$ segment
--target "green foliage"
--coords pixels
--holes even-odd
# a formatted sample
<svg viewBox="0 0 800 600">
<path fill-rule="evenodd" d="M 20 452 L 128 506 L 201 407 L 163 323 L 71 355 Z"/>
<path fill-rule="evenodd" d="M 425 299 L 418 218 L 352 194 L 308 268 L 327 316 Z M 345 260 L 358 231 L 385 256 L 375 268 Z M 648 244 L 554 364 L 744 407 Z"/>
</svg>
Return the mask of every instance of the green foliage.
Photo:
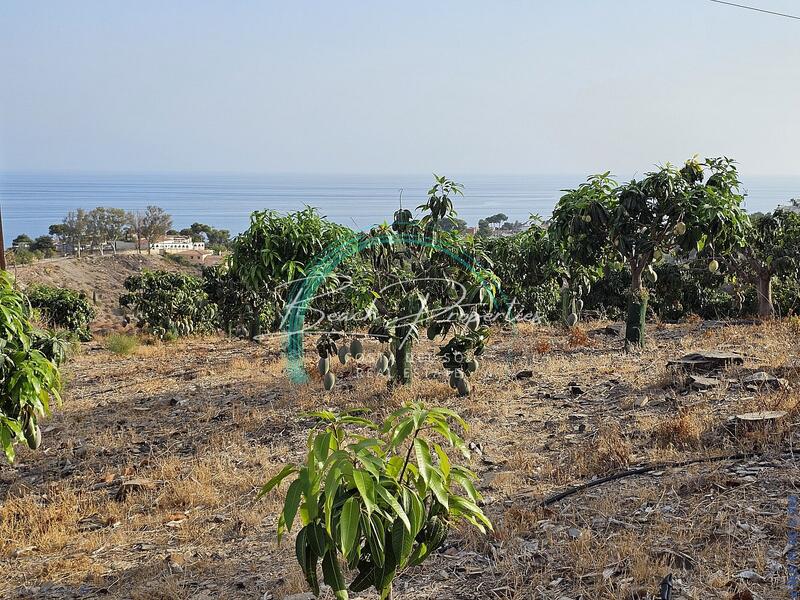
<svg viewBox="0 0 800 600">
<path fill-rule="evenodd" d="M 230 244 L 230 231 L 223 229 L 215 229 L 214 227 L 204 224 L 195 222 L 190 227 L 181 230 L 179 235 L 191 236 L 192 240 L 197 242 L 204 241 L 207 248 L 220 249 L 224 250 L 228 248 Z"/>
<path fill-rule="evenodd" d="M 55 254 L 55 245 L 51 236 L 49 235 L 43 235 L 36 238 L 30 245 L 30 250 L 41 252 L 46 258 Z"/>
<path fill-rule="evenodd" d="M 743 196 L 738 192 L 739 180 L 733 161 L 726 158 L 709 159 L 702 162 L 692 158 L 679 170 L 668 165 L 645 176 L 642 181 L 633 180 L 618 187 L 605 174 L 596 176 L 578 189 L 569 191 L 561 200 L 554 214 L 555 230 L 560 240 L 566 240 L 571 257 L 584 268 L 598 268 L 600 256 L 608 256 L 627 265 L 631 273 L 629 301 L 637 306 L 647 301 L 642 279 L 645 273 L 653 281 L 652 264 L 656 255 L 672 252 L 677 256 L 695 252 L 710 251 L 720 252 L 742 245 L 749 221 L 741 206 Z M 628 342 L 642 345 L 645 331 L 631 320 L 628 329 Z M 639 317 L 641 310 L 628 310 L 628 315 Z M 600 243 L 601 238 L 610 240 L 611 244 Z"/>
<path fill-rule="evenodd" d="M 42 257 L 39 254 L 30 250 L 26 247 L 18 247 L 8 252 L 6 256 L 8 264 L 13 265 L 25 265 L 30 264 Z"/>
<path fill-rule="evenodd" d="M 126 279 L 124 285 L 127 292 L 120 297 L 120 305 L 132 310 L 137 320 L 137 327 L 144 329 L 161 339 L 198 334 L 212 333 L 218 328 L 217 313 L 217 306 L 209 300 L 202 279 L 182 273 L 173 273 L 161 271 L 145 271 Z"/>
<path fill-rule="evenodd" d="M 556 274 L 552 262 L 553 244 L 547 229 L 535 220 L 528 229 L 516 235 L 488 238 L 485 244 L 486 252 L 490 258 L 494 272 L 502 283 L 503 293 L 514 301 L 514 312 L 532 313 L 545 320 L 558 319 L 559 286 L 555 278 Z"/>
<path fill-rule="evenodd" d="M 279 320 L 275 304 L 271 302 L 269 296 L 260 294 L 246 286 L 230 270 L 225 264 L 209 267 L 204 267 L 202 273 L 204 288 L 210 300 L 217 305 L 219 325 L 230 335 L 237 335 L 241 337 L 253 337 L 264 331 L 269 331 Z"/>
<path fill-rule="evenodd" d="M 277 329 L 293 285 L 304 278 L 308 267 L 330 249 L 353 239 L 354 233 L 346 227 L 327 222 L 314 208 L 308 207 L 303 210 L 285 215 L 272 211 L 257 211 L 252 214 L 250 227 L 235 239 L 229 262 L 230 276 L 241 283 L 242 287 L 257 294 L 257 302 L 249 295 L 244 305 L 222 309 L 226 313 L 246 312 L 260 317 L 270 314 L 273 318 L 268 329 Z M 312 308 L 325 314 L 336 312 L 336 306 L 328 303 L 335 300 L 333 292 L 348 288 L 359 279 L 351 276 L 358 272 L 361 260 L 356 257 L 340 266 L 337 271 L 328 274 L 319 289 L 318 299 Z M 340 301 L 344 296 L 338 295 Z"/>
<path fill-rule="evenodd" d="M 41 285 L 34 285 L 25 291 L 32 307 L 37 309 L 43 319 L 49 326 L 64 329 L 77 335 L 81 341 L 88 341 L 91 337 L 89 326 L 90 322 L 95 318 L 96 312 L 84 293 L 64 288 L 60 288 Z"/>
<path fill-rule="evenodd" d="M 389 370 L 393 383 L 406 384 L 412 380 L 411 351 L 422 327 L 427 327 L 429 339 L 452 335 L 466 335 L 469 330 L 466 306 L 476 328 L 480 323 L 480 311 L 492 311 L 499 288 L 499 280 L 492 270 L 492 264 L 481 240 L 441 228 L 441 222 L 456 216 L 451 195 L 462 194 L 460 185 L 438 175 L 426 202 L 419 207 L 423 212 L 422 219 L 415 220 L 410 210 L 397 210 L 392 225 L 382 224 L 365 233 L 361 241 L 366 247 L 363 253 L 370 267 L 360 282 L 374 299 L 367 311 L 374 315 L 373 327 L 381 327 L 383 334 L 375 338 L 390 345 L 388 350 L 396 359 Z"/>
<path fill-rule="evenodd" d="M 63 330 L 53 331 L 34 328 L 31 333 L 31 344 L 34 349 L 38 350 L 50 361 L 58 367 L 65 362 L 73 354 L 79 352 L 80 346 L 73 333 Z"/>
<path fill-rule="evenodd" d="M 56 363 L 48 358 L 42 350 L 46 351 L 56 360 L 63 360 L 61 353 L 62 346 L 49 335 L 39 331 L 31 324 L 30 306 L 24 296 L 14 289 L 11 277 L 7 272 L 0 272 L 0 442 L 8 460 L 13 461 L 15 456 L 14 445 L 18 442 L 25 440 L 31 448 L 37 448 L 42 437 L 38 422 L 39 417 L 50 413 L 50 403 L 54 400 L 60 404 L 60 379 Z"/>
<path fill-rule="evenodd" d="M 295 546 L 297 559 L 311 590 L 319 596 L 318 566 L 321 560 L 323 579 L 339 600 L 348 599 L 348 588 L 340 564 L 340 559 L 358 573 L 348 586 L 355 594 L 373 586 L 382 599 L 390 597 L 393 579 L 404 568 L 420 564 L 443 543 L 453 523 L 461 519 L 484 532 L 492 526 L 478 505 L 481 499 L 474 486 L 475 474 L 454 462 L 447 452 L 448 448 L 457 450 L 465 457 L 469 456 L 463 440 L 453 429 L 452 422 L 466 430 L 466 424 L 451 410 L 414 405 L 405 407 L 393 413 L 380 425 L 351 412 L 338 415 L 324 411 L 311 414 L 326 426 L 309 434 L 307 460 L 301 465 L 288 465 L 263 487 L 259 496 L 266 494 L 288 477 L 294 477 L 287 489 L 284 506 L 278 521 L 278 539 L 300 520 Z"/>
<path fill-rule="evenodd" d="M 756 285 L 759 294 L 758 311 L 762 316 L 770 316 L 774 311 L 772 292 L 772 280 L 777 276 L 791 284 L 800 278 L 800 213 L 784 210 L 777 210 L 771 213 L 752 216 L 752 225 L 747 231 L 746 243 L 735 252 L 720 256 L 723 266 L 727 266 L 741 281 Z"/>
<path fill-rule="evenodd" d="M 139 345 L 138 339 L 134 336 L 123 334 L 111 334 L 106 339 L 106 347 L 112 352 L 119 355 L 129 355 L 135 352 Z"/>
</svg>

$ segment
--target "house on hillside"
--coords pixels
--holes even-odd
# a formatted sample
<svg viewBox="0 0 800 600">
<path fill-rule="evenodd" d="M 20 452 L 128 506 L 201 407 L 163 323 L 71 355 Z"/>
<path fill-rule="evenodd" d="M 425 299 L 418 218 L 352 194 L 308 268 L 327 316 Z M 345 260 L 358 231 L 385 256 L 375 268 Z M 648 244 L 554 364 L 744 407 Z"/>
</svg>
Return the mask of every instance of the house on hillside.
<svg viewBox="0 0 800 600">
<path fill-rule="evenodd" d="M 215 266 L 221 263 L 224 257 L 210 251 L 202 250 L 196 250 L 195 249 L 171 253 L 184 259 L 190 263 L 205 266 Z"/>
<path fill-rule="evenodd" d="M 175 235 L 164 237 L 153 243 L 149 247 L 151 251 L 156 251 L 161 254 L 186 252 L 188 250 L 205 251 L 205 243 L 201 241 L 195 243 L 190 236 Z"/>
</svg>

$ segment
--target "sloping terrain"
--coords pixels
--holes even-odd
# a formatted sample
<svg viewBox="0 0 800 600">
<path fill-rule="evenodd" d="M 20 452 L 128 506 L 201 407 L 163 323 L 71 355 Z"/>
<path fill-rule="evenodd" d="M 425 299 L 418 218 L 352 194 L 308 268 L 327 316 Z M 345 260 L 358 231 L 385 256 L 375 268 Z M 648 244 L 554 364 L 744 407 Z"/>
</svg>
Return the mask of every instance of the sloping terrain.
<svg viewBox="0 0 800 600">
<path fill-rule="evenodd" d="M 154 270 L 181 271 L 199 273 L 196 267 L 182 265 L 161 255 L 150 255 L 146 254 L 124 254 L 75 258 L 52 259 L 18 267 L 13 271 L 21 285 L 41 284 L 68 288 L 84 292 L 89 299 L 96 298 L 97 317 L 91 325 L 93 330 L 102 332 L 122 328 L 122 321 L 118 302 L 120 294 L 124 292 L 123 284 L 126 277 L 145 269 Z"/>
<path fill-rule="evenodd" d="M 339 368 L 339 386 L 325 394 L 318 379 L 299 387 L 288 383 L 278 341 L 258 344 L 221 338 L 190 339 L 164 345 L 141 346 L 133 356 L 115 356 L 93 341 L 67 366 L 65 404 L 45 426 L 43 448 L 35 453 L 22 448 L 15 466 L 0 465 L 0 598 L 278 599 L 305 591 L 290 538 L 278 547 L 274 536 L 280 493 L 255 501 L 256 490 L 287 461 L 301 461 L 311 420 L 302 415 L 310 409 L 367 406 L 378 419 L 405 401 L 417 400 L 458 410 L 471 424 L 472 460 L 495 532 L 486 537 L 459 525 L 433 559 L 397 578 L 395 599 L 466 599 L 628 600 L 656 598 L 663 577 L 673 573 L 674 600 L 736 600 L 789 598 L 787 557 L 793 550 L 786 512 L 800 476 L 792 448 L 797 443 L 800 372 L 797 323 L 735 325 L 696 323 L 653 328 L 646 351 L 624 354 L 619 338 L 598 332 L 526 326 L 514 331 L 495 331 L 471 396 L 461 400 L 451 392 L 426 340 L 417 351 L 415 384 L 388 392 L 384 380 L 367 371 Z M 668 361 L 698 350 L 740 354 L 744 362 L 694 380 L 666 366 Z M 573 485 L 594 482 L 598 484 L 541 507 L 542 500 Z M 765 410 L 782 411 L 772 420 L 747 423 L 734 415 Z M 601 483 L 598 478 L 643 465 L 651 470 Z M 378 345 L 372 343 L 363 362 L 367 366 Z M 308 365 L 313 363 L 313 340 L 308 339 Z"/>
</svg>

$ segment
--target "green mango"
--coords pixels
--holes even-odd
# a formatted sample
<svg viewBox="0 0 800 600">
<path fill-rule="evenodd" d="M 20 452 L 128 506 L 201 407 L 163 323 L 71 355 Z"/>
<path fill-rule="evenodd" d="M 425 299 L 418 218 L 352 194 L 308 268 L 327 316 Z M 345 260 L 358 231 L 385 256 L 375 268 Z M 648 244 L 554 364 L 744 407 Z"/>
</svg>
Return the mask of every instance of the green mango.
<svg viewBox="0 0 800 600">
<path fill-rule="evenodd" d="M 359 339 L 355 339 L 351 341 L 350 348 L 350 355 L 356 360 L 360 360 L 363 356 L 364 349 L 363 344 Z"/>
<path fill-rule="evenodd" d="M 318 362 L 318 371 L 320 375 L 326 375 L 330 370 L 330 359 L 326 357 L 321 357 Z"/>
<path fill-rule="evenodd" d="M 33 450 L 37 450 L 41 444 L 41 431 L 34 418 L 29 416 L 24 428 L 24 436 L 29 447 Z"/>
<path fill-rule="evenodd" d="M 336 380 L 335 374 L 329 370 L 325 375 L 323 379 L 324 389 L 328 391 L 332 390 L 335 384 Z"/>
</svg>

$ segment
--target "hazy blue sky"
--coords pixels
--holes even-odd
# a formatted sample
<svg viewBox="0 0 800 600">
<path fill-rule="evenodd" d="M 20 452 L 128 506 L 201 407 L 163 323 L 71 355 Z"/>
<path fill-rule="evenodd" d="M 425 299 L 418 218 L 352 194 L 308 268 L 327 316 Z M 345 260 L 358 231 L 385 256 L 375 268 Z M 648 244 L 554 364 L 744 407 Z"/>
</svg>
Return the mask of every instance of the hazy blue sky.
<svg viewBox="0 0 800 600">
<path fill-rule="evenodd" d="M 401 173 L 421 172 L 542 173 L 639 172 L 657 162 L 680 161 L 692 154 L 733 156 L 745 174 L 800 174 L 800 22 L 695 0 L 425 1 L 382 2 L 345 0 L 310 2 L 95 1 L 47 2 L 3 0 L 0 4 L 0 169 L 68 170 Z M 749 0 L 750 4 L 785 12 L 800 12 L 798 0 Z"/>
</svg>

